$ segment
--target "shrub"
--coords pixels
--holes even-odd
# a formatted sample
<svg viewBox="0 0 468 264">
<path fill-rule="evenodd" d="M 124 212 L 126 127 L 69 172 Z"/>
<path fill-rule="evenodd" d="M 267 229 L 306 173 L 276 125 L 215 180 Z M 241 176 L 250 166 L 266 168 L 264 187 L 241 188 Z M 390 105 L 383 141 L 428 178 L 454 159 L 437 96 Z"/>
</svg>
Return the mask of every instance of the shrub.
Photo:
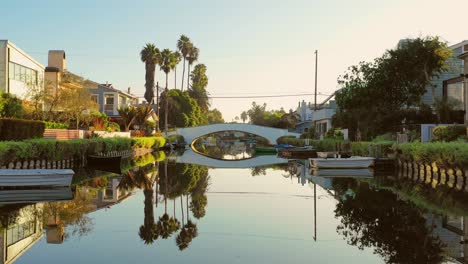
<svg viewBox="0 0 468 264">
<path fill-rule="evenodd" d="M 438 126 L 433 129 L 434 140 L 437 141 L 447 141 L 447 142 L 456 140 L 462 137 L 467 135 L 467 128 L 464 126 Z"/>
<path fill-rule="evenodd" d="M 163 137 L 135 137 L 137 138 L 132 138 L 132 147 L 135 148 L 156 148 L 154 149 L 160 148 L 164 146 L 166 142 L 166 139 Z"/>
<path fill-rule="evenodd" d="M 69 128 L 69 124 L 53 122 L 49 122 L 48 121 L 44 122 L 45 124 L 45 128 L 48 129 L 67 129 Z"/>
<path fill-rule="evenodd" d="M 22 101 L 18 98 L 13 95 L 6 93 L 1 93 L 0 91 L 0 117 L 13 118 L 21 118 L 23 115 L 24 109 L 23 111 Z"/>
<path fill-rule="evenodd" d="M 120 125 L 118 123 L 114 122 L 109 122 L 107 127 L 106 130 L 106 131 L 111 132 L 120 132 Z"/>
<path fill-rule="evenodd" d="M 0 120 L 0 140 L 21 140 L 33 138 L 42 138 L 44 133 L 45 126 L 44 122 L 40 121 L 29 120 L 17 119 L 11 119 L 5 118 Z"/>
<path fill-rule="evenodd" d="M 409 160 L 413 160 L 417 162 L 423 162 L 427 163 L 436 162 L 439 166 L 456 167 L 464 168 L 468 167 L 468 144 L 464 142 L 436 142 L 426 143 L 415 142 L 411 143 L 395 145 L 395 149 L 400 157 Z"/>
</svg>

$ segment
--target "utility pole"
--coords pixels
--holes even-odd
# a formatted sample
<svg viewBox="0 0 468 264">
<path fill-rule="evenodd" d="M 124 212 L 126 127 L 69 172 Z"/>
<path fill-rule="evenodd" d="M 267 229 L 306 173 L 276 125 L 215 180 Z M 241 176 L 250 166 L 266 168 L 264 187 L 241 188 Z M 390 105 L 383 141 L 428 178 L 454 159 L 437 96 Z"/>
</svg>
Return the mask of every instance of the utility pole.
<svg viewBox="0 0 468 264">
<path fill-rule="evenodd" d="M 317 74 L 318 58 L 318 50 L 315 50 L 315 85 L 314 102 L 314 109 L 316 112 L 317 108 Z"/>
</svg>

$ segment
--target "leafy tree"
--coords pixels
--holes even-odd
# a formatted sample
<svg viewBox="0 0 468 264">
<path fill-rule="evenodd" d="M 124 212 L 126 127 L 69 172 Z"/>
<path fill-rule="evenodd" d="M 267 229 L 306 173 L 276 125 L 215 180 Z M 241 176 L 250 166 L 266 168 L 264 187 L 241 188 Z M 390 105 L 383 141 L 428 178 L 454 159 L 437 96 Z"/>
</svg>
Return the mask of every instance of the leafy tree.
<svg viewBox="0 0 468 264">
<path fill-rule="evenodd" d="M 181 35 L 179 40 L 177 42 L 177 47 L 182 56 L 183 60 L 183 69 L 181 86 L 181 90 L 183 91 L 184 83 L 185 67 L 185 63 L 191 47 L 193 46 L 190 40 L 187 36 L 183 35 Z"/>
<path fill-rule="evenodd" d="M 1 93 L 0 91 L 0 117 L 15 118 L 21 118 L 23 115 L 23 110 L 22 101 L 18 98 L 13 95 L 6 93 Z"/>
<path fill-rule="evenodd" d="M 203 115 L 201 110 L 196 101 L 192 98 L 191 98 L 187 92 L 182 92 L 181 90 L 174 89 L 165 91 L 161 95 L 161 102 L 168 102 L 168 113 L 171 113 L 167 117 L 168 123 L 173 126 L 180 127 L 186 127 L 202 125 L 207 123 L 206 116 Z M 166 119 L 166 111 L 164 108 L 160 108 L 160 120 L 161 124 L 164 124 Z"/>
<path fill-rule="evenodd" d="M 188 92 L 191 97 L 196 100 L 203 113 L 207 113 L 210 106 L 209 98 L 209 94 L 206 90 L 208 83 L 208 78 L 206 74 L 207 67 L 203 64 L 197 64 L 194 69 L 190 75 L 192 82 L 191 88 L 189 86 Z"/>
<path fill-rule="evenodd" d="M 145 63 L 145 81 L 146 79 L 145 86 L 145 92 L 144 96 L 146 100 L 149 104 L 153 104 L 154 94 L 154 90 L 155 82 L 154 84 L 155 76 L 155 72 L 156 66 L 160 61 L 160 51 L 155 45 L 151 43 L 147 43 L 143 48 L 140 53 L 141 61 Z"/>
<path fill-rule="evenodd" d="M 393 50 L 389 50 L 382 56 L 371 62 L 362 62 L 349 68 L 347 73 L 339 77 L 338 82 L 342 87 L 336 98 L 339 109 L 334 119 L 334 125 L 348 128 L 353 131 L 359 130 L 367 138 L 390 131 L 398 130 L 405 113 L 402 109 L 419 105 L 421 96 L 426 92 L 426 88 L 430 83 L 431 79 L 447 69 L 446 59 L 450 57 L 451 53 L 446 44 L 435 37 L 427 37 L 408 40 Z"/>
<path fill-rule="evenodd" d="M 245 123 L 246 119 L 247 121 L 248 115 L 246 111 L 243 111 L 240 116 L 241 120 L 242 118 L 243 123 Z"/>
<path fill-rule="evenodd" d="M 83 114 L 87 112 L 88 114 L 93 111 L 97 111 L 98 107 L 97 103 L 92 100 L 89 90 L 81 88 L 76 89 L 64 89 L 61 93 L 61 98 L 60 105 L 63 110 L 68 118 L 69 124 L 74 119 L 76 123 L 76 128 L 79 128 L 80 120 Z"/>
<path fill-rule="evenodd" d="M 208 111 L 207 115 L 207 119 L 209 124 L 223 123 L 225 122 L 222 116 L 222 114 L 219 110 L 215 108 L 216 109 L 210 110 Z"/>
</svg>

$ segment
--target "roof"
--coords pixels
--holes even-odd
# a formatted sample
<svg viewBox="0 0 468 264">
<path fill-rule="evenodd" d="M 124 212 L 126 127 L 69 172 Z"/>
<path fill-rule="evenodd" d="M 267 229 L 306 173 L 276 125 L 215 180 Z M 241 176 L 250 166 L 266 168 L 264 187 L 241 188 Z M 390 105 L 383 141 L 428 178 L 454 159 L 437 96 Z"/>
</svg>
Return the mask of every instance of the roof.
<svg viewBox="0 0 468 264">
<path fill-rule="evenodd" d="M 126 95 L 128 97 L 135 98 L 135 99 L 139 98 L 135 95 L 128 93 L 122 91 L 113 87 L 112 84 L 107 83 L 105 84 L 99 84 L 98 87 L 102 87 L 109 90 L 116 92 L 120 94 Z"/>
<path fill-rule="evenodd" d="M 468 40 L 464 40 L 460 42 L 452 45 L 448 47 L 451 49 L 455 49 L 461 47 L 465 45 L 468 45 Z"/>
<path fill-rule="evenodd" d="M 464 53 L 463 53 L 456 57 L 459 57 L 457 58 L 463 59 L 467 57 L 468 57 L 468 51 Z"/>
<path fill-rule="evenodd" d="M 11 42 L 12 41 L 6 40 L 0 40 L 0 42 L 5 42 L 7 46 L 9 46 L 15 49 L 24 56 L 26 57 L 33 62 L 38 66 L 42 68 L 44 68 L 46 67 L 39 62 L 24 51 Z"/>
</svg>

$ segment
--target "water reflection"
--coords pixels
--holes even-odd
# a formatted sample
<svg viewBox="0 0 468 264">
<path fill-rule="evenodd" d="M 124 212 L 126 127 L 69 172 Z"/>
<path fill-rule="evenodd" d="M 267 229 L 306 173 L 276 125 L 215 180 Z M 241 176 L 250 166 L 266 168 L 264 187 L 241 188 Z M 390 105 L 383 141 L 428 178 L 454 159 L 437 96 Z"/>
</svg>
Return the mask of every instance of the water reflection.
<svg viewBox="0 0 468 264">
<path fill-rule="evenodd" d="M 24 260 L 51 260 L 49 252 L 61 255 L 80 254 L 77 248 L 61 253 L 60 249 L 37 243 L 44 234 L 46 243 L 62 244 L 72 241 L 86 245 L 95 238 L 110 239 L 140 240 L 137 244 L 149 249 L 162 248 L 153 258 L 164 256 L 162 263 L 180 256 L 176 251 L 186 251 L 203 256 L 199 261 L 187 260 L 196 263 L 227 254 L 217 250 L 218 243 L 225 250 L 229 250 L 228 244 L 241 246 L 245 242 L 253 252 L 260 250 L 260 244 L 268 249 L 281 248 L 287 252 L 288 259 L 302 245 L 313 253 L 319 263 L 338 261 L 337 256 L 328 255 L 322 252 L 324 243 L 330 248 L 348 254 L 350 261 L 359 260 L 368 263 L 382 262 L 391 263 L 438 263 L 449 261 L 467 262 L 468 246 L 468 212 L 466 195 L 439 189 L 426 188 L 393 175 L 368 177 L 341 175 L 314 175 L 306 161 L 297 160 L 283 161 L 278 164 L 265 165 L 255 158 L 248 159 L 260 165 L 241 170 L 229 169 L 210 169 L 202 165 L 177 163 L 162 153 L 155 153 L 124 162 L 121 175 L 87 169 L 79 172 L 73 186 L 73 199 L 68 201 L 37 200 L 33 203 L 10 204 L 0 207 L 0 221 L 7 252 L 2 262 L 12 262 L 28 250 Z M 122 232 L 107 231 L 93 227 L 109 220 L 123 223 L 125 230 L 115 229 L 121 231 L 129 231 L 129 236 L 124 238 L 119 236 Z M 297 230 L 307 233 L 306 238 L 288 239 Z M 262 254 L 247 262 L 256 263 L 262 262 L 268 255 Z M 229 230 L 222 238 L 212 238 L 220 230 Z M 269 263 L 280 257 L 273 249 Z M 127 243 L 128 250 L 139 250 L 139 246 Z M 291 252 L 283 242 L 296 243 Z M 144 214 L 139 217 L 132 212 L 136 210 Z M 133 195 L 137 202 L 126 202 Z M 259 195 L 276 194 L 265 199 Z M 258 230 L 269 230 L 264 233 L 254 234 Z M 200 245 L 211 246 L 208 250 Z M 209 193 L 215 183 L 215 190 Z M 304 259 L 311 258 L 304 253 Z M 245 222 L 246 214 L 250 220 Z M 98 211 L 102 214 L 91 214 Z"/>
<path fill-rule="evenodd" d="M 257 141 L 255 136 L 243 132 L 231 131 L 226 131 L 226 132 L 211 134 L 200 138 L 194 143 L 193 148 L 199 153 L 216 159 L 227 160 L 237 160 L 248 159 L 254 156 L 255 145 Z"/>
</svg>

